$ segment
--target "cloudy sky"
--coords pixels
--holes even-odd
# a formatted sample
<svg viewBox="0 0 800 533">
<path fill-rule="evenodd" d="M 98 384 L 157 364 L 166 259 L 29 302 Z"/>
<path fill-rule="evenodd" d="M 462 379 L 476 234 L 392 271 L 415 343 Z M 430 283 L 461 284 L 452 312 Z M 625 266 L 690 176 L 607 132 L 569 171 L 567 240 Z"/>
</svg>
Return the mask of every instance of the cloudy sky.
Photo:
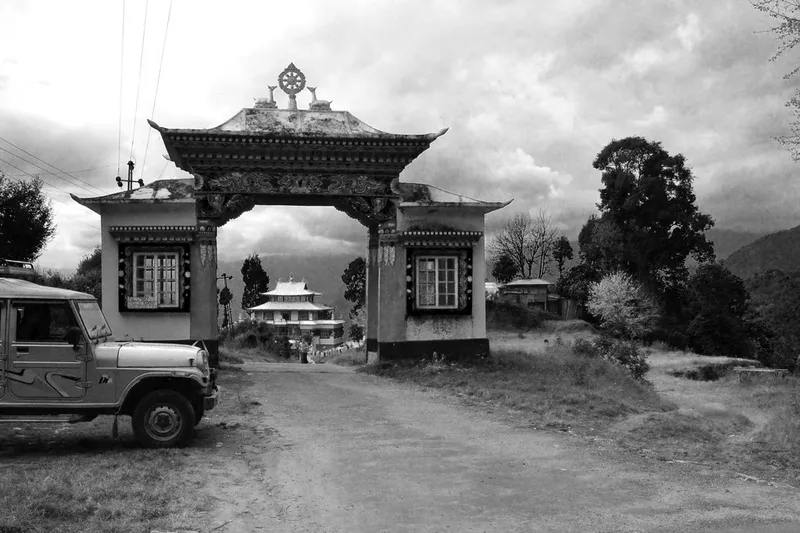
<svg viewBox="0 0 800 533">
<path fill-rule="evenodd" d="M 42 266 L 70 268 L 99 241 L 99 216 L 72 201 L 64 190 L 86 197 L 117 192 L 114 177 L 132 154 L 137 164 L 135 178 L 188 177 L 166 161 L 160 136 L 150 133 L 146 117 L 173 129 L 215 127 L 263 95 L 289 61 L 301 68 L 319 96 L 380 130 L 396 133 L 426 133 L 451 128 L 400 176 L 485 200 L 515 200 L 511 206 L 487 218 L 490 228 L 514 212 L 546 208 L 573 239 L 599 199 L 600 174 L 591 167 L 594 157 L 611 139 L 637 135 L 661 142 L 670 153 L 683 153 L 694 172 L 699 208 L 715 217 L 717 228 L 771 232 L 800 224 L 798 164 L 770 138 L 787 133 L 791 116 L 784 106 L 800 78 L 781 79 L 794 66 L 795 56 L 768 62 L 777 45 L 771 34 L 759 33 L 773 23 L 746 0 L 563 0 L 555 3 L 530 0 L 379 0 L 269 2 L 172 0 L 127 0 L 123 25 L 123 1 L 1 1 L 0 8 L 0 171 L 25 180 L 23 172 L 43 175 L 57 215 L 58 233 L 39 260 Z M 364 228 L 332 208 L 290 208 L 259 207 L 222 228 L 221 258 L 234 261 L 253 251 L 263 254 L 314 251 L 362 252 L 367 237 Z M 44 173 L 56 171 L 48 163 L 80 180 Z M 298 98 L 301 109 L 311 100 L 308 93 Z M 279 107 L 286 106 L 286 96 L 278 92 Z"/>
</svg>

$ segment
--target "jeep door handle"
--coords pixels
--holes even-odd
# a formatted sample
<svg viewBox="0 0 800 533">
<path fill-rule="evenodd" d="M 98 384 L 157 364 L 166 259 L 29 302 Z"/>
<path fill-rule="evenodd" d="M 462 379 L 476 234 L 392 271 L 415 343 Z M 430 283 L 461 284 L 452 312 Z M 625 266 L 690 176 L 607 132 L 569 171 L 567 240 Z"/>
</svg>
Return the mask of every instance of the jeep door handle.
<svg viewBox="0 0 800 533">
<path fill-rule="evenodd" d="M 17 347 L 16 350 L 17 354 L 28 354 L 29 352 L 29 347 Z"/>
</svg>

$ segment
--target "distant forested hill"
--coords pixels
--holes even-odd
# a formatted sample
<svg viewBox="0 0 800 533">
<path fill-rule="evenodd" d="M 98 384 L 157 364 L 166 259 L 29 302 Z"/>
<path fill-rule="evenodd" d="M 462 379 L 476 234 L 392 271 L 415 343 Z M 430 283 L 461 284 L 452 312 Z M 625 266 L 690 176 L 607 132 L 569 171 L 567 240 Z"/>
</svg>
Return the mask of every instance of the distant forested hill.
<svg viewBox="0 0 800 533">
<path fill-rule="evenodd" d="M 750 278 L 757 274 L 773 269 L 788 273 L 800 270 L 800 226 L 768 235 L 762 237 L 732 253 L 724 262 L 725 266 L 735 274 L 744 279 Z"/>
</svg>

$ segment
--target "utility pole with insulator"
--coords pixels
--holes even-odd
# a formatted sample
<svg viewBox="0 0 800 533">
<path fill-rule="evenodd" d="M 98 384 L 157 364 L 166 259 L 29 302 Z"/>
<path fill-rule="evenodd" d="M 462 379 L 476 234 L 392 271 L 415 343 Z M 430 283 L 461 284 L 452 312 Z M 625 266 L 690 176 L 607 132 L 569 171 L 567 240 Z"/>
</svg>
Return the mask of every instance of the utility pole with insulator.
<svg viewBox="0 0 800 533">
<path fill-rule="evenodd" d="M 135 165 L 133 161 L 129 160 L 127 163 L 128 167 L 128 176 L 126 180 L 124 180 L 119 176 L 116 177 L 117 184 L 121 189 L 123 181 L 127 182 L 128 187 L 127 188 L 128 192 L 132 190 L 134 181 L 133 176 L 133 170 Z M 143 179 L 136 180 L 140 187 L 144 186 L 144 182 Z"/>
</svg>

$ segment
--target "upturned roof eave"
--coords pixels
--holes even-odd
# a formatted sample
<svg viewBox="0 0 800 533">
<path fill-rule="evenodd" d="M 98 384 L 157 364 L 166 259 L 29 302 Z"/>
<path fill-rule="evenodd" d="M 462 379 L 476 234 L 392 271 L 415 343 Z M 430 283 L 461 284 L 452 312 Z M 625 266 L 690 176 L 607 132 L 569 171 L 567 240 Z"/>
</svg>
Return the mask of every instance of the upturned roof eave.
<svg viewBox="0 0 800 533">
<path fill-rule="evenodd" d="M 492 212 L 503 208 L 509 205 L 514 200 L 512 199 L 505 202 L 484 202 L 480 201 L 472 202 L 437 202 L 433 201 L 411 202 L 399 202 L 399 208 L 456 208 L 477 210 L 486 213 Z"/>
<path fill-rule="evenodd" d="M 221 129 L 221 126 L 205 129 L 183 128 L 167 128 L 159 125 L 153 121 L 148 119 L 148 123 L 161 134 L 200 135 L 226 135 L 242 137 L 289 138 L 295 138 L 312 139 L 316 138 L 325 139 L 384 139 L 388 140 L 395 139 L 432 142 L 446 133 L 450 128 L 443 128 L 436 133 L 413 134 L 398 134 L 378 131 L 374 133 L 370 132 L 352 133 L 339 133 L 325 134 L 317 132 L 293 132 L 289 133 L 262 131 L 242 131 Z"/>
</svg>

